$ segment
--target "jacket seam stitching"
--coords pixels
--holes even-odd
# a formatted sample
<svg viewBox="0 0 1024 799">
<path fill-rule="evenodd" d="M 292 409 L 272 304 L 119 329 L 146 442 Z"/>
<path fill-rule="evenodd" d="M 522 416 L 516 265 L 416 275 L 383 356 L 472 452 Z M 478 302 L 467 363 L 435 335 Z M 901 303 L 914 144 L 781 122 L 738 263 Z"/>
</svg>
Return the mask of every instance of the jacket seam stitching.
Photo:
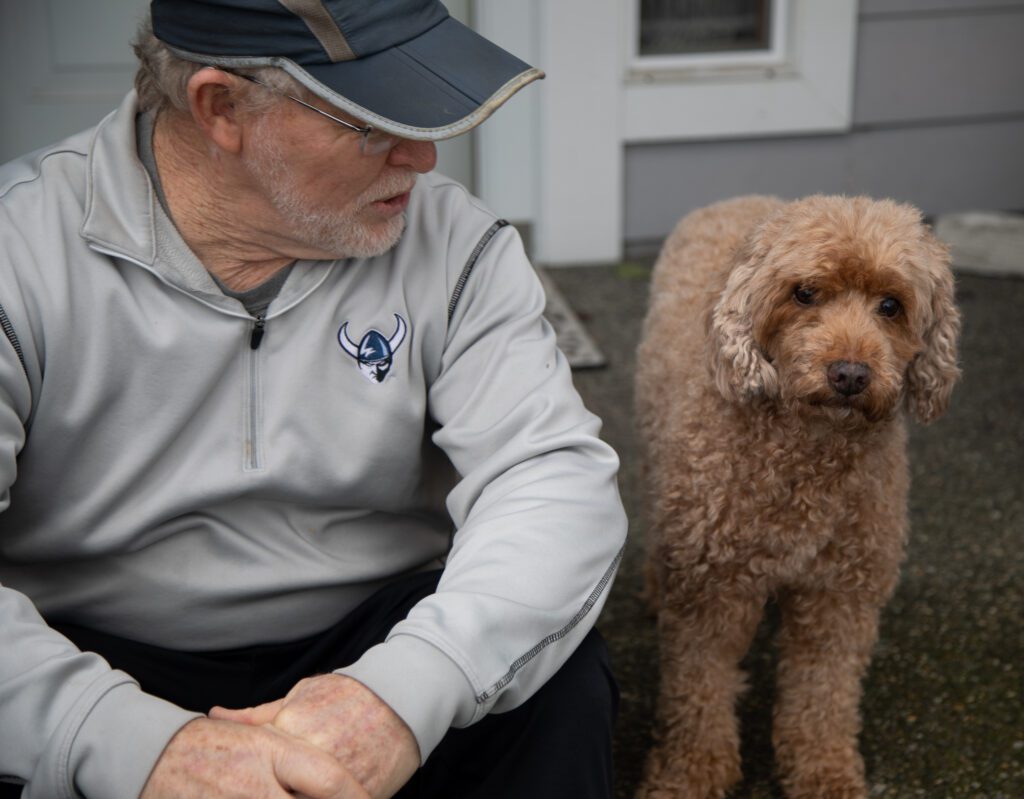
<svg viewBox="0 0 1024 799">
<path fill-rule="evenodd" d="M 611 581 L 624 555 L 625 545 L 619 551 L 602 577 L 581 608 L 564 627 L 546 637 L 514 662 L 506 673 L 490 687 L 475 697 L 477 705 L 485 703 L 513 680 L 517 672 L 549 645 L 560 640 L 570 633 L 592 609 Z"/>
<path fill-rule="evenodd" d="M 484 249 L 498 231 L 509 224 L 505 219 L 497 219 L 483 235 L 471 253 L 457 281 L 448 306 L 447 320 L 450 325 L 456 310 L 457 306 L 470 275 Z"/>
<path fill-rule="evenodd" d="M 11 181 L 0 185 L 0 200 L 5 199 L 13 190 L 22 185 L 33 183 L 40 179 L 42 174 L 42 166 L 45 161 L 52 157 L 67 154 L 76 155 L 86 157 L 87 153 L 81 150 L 68 147 L 59 147 L 59 146 L 41 154 L 38 162 L 30 175 L 17 179 Z"/>
</svg>

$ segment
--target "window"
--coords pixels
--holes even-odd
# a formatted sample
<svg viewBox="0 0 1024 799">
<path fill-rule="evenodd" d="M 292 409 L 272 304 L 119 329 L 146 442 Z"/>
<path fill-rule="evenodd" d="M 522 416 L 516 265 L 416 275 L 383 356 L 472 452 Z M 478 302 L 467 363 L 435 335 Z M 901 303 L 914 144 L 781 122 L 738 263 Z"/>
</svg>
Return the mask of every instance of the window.
<svg viewBox="0 0 1024 799">
<path fill-rule="evenodd" d="M 682 55 L 713 52 L 763 50 L 770 48 L 771 14 L 772 0 L 720 0 L 716 3 L 705 0 L 640 0 L 639 54 L 643 56 L 662 55 Z"/>
<path fill-rule="evenodd" d="M 779 64 L 785 57 L 785 43 L 787 0 L 634 0 L 630 50 L 630 66 L 636 71 L 674 70 L 700 68 L 751 66 Z"/>
<path fill-rule="evenodd" d="M 621 33 L 625 58 L 623 74 L 622 139 L 630 143 L 846 130 L 851 115 L 853 60 L 856 25 L 856 0 L 632 0 L 622 5 L 625 23 Z"/>
</svg>

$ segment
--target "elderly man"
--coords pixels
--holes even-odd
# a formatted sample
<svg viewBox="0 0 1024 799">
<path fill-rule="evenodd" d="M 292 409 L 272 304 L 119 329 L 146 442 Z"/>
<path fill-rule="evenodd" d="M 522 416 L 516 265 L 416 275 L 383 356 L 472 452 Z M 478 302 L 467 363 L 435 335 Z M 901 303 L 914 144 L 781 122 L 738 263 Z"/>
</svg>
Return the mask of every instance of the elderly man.
<svg viewBox="0 0 1024 799">
<path fill-rule="evenodd" d="M 0 409 L 0 794 L 25 799 L 163 797 L 605 797 L 610 795 L 610 734 L 617 694 L 594 626 L 619 562 L 626 524 L 615 486 L 616 455 L 597 438 L 599 422 L 582 407 L 543 313 L 544 297 L 515 233 L 457 184 L 433 173 L 436 140 L 467 132 L 540 73 L 460 25 L 432 0 L 156 0 L 135 48 L 142 61 L 134 92 L 96 128 L 0 169 Z"/>
</svg>

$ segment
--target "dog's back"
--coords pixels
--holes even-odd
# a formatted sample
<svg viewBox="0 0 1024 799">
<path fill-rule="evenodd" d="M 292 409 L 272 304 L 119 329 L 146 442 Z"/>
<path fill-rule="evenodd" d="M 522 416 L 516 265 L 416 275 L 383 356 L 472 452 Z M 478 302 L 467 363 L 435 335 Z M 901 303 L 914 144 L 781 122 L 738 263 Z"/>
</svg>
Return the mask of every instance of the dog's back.
<svg viewBox="0 0 1024 799">
<path fill-rule="evenodd" d="M 741 244 L 758 222 L 785 204 L 776 197 L 748 196 L 720 202 L 690 213 L 680 221 L 666 241 L 652 272 L 649 305 L 638 355 L 635 389 L 635 404 L 641 437 L 649 459 L 658 460 L 655 450 L 663 450 L 670 459 L 682 440 L 694 441 L 687 429 L 709 404 L 721 405 L 721 397 L 717 394 L 705 356 L 708 314 L 720 295 Z M 691 460 L 693 451 L 681 455 Z"/>
<path fill-rule="evenodd" d="M 702 297 L 708 291 L 720 291 L 736 251 L 757 223 L 784 205 L 784 201 L 774 197 L 752 195 L 723 201 L 694 211 L 681 219 L 664 243 L 652 275 L 651 292 L 652 308 L 648 315 L 648 325 L 657 313 L 657 307 L 663 298 L 676 307 L 690 297 Z"/>
</svg>

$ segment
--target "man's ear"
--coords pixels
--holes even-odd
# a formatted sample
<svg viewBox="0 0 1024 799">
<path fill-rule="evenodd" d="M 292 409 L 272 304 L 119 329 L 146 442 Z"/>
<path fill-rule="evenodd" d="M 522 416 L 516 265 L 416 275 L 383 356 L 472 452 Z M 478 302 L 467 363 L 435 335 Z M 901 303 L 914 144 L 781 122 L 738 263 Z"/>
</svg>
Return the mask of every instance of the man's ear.
<svg viewBox="0 0 1024 799">
<path fill-rule="evenodd" d="M 209 141 L 225 152 L 236 154 L 242 149 L 242 132 L 236 105 L 238 94 L 238 78 L 215 68 L 203 68 L 196 72 L 190 79 L 187 85 L 189 111 L 195 123 Z"/>
</svg>

